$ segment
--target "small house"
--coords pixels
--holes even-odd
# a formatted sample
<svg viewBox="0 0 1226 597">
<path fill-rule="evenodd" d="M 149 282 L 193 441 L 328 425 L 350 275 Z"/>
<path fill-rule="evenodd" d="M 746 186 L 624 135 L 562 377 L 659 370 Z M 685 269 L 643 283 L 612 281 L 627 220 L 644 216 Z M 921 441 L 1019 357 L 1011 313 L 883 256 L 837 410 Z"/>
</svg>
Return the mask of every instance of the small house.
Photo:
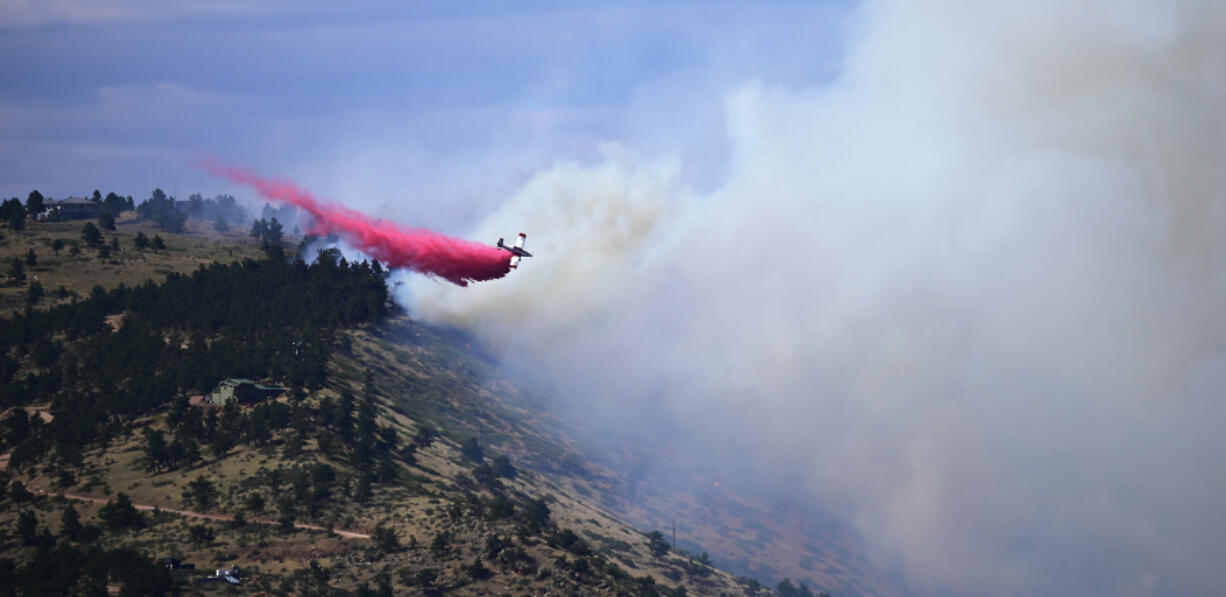
<svg viewBox="0 0 1226 597">
<path fill-rule="evenodd" d="M 241 404 L 252 404 L 273 398 L 285 392 L 285 388 L 260 384 L 248 379 L 236 378 L 230 378 L 223 381 L 213 390 L 205 396 L 204 401 L 216 405 L 224 405 L 234 402 Z"/>
<path fill-rule="evenodd" d="M 60 220 L 81 219 L 92 219 L 98 216 L 100 208 L 100 204 L 91 200 L 79 197 L 71 197 L 58 201 L 53 201 L 49 202 L 48 208 L 57 212 Z"/>
</svg>

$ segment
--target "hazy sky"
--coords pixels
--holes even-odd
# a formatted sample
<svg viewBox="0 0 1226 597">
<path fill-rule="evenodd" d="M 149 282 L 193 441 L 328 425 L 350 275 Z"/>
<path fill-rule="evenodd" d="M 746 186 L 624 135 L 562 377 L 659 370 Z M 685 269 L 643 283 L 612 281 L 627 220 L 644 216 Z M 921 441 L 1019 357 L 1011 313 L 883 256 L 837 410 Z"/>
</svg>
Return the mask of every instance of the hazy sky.
<svg viewBox="0 0 1226 597">
<path fill-rule="evenodd" d="M 382 3 L 189 1 L 168 3 L 139 0 L 106 1 L 0 1 L 0 73 L 0 195 L 24 197 L 33 187 L 58 198 L 100 189 L 145 199 L 155 186 L 183 194 L 228 190 L 224 185 L 185 166 L 195 155 L 208 154 L 295 179 L 325 196 L 377 206 L 384 214 L 417 224 L 459 229 L 476 221 L 535 170 L 554 160 L 595 156 L 600 142 L 629 138 L 670 151 L 686 145 L 696 178 L 709 178 L 720 160 L 722 89 L 748 78 L 807 85 L 830 78 L 837 60 L 842 3 L 604 2 L 388 2 Z"/>
<path fill-rule="evenodd" d="M 1219 548 L 1226 533 L 1226 315 L 1226 4 L 1196 0 L 1001 0 L 866 0 L 861 3 L 567 4 L 565 9 L 497 2 L 457 11 L 448 3 L 337 9 L 331 4 L 9 2 L 0 13 L 4 85 L 0 90 L 0 194 L 24 196 L 33 187 L 57 197 L 100 189 L 145 197 L 154 186 L 181 193 L 232 190 L 184 165 L 202 152 L 291 179 L 320 194 L 404 223 L 431 226 L 487 241 L 525 231 L 535 257 L 505 279 L 461 289 L 411 275 L 396 292 L 417 317 L 469 327 L 604 426 L 628 439 L 667 433 L 676 455 L 792 500 L 819 505 L 861 533 L 877 561 L 900 572 L 915 592 L 968 595 L 1202 595 L 1226 587 Z"/>
<path fill-rule="evenodd" d="M 967 595 L 1196 595 L 1220 592 L 1226 577 L 1218 561 L 1226 523 L 1226 399 L 1226 167 L 1226 4 L 1200 1 L 1033 1 L 872 0 L 854 8 L 843 30 L 835 77 L 800 84 L 767 76 L 722 90 L 722 164 L 715 177 L 698 176 L 682 125 L 682 150 L 662 156 L 632 133 L 593 160 L 558 163 L 538 171 L 476 229 L 477 239 L 525 230 L 536 256 L 506 279 L 461 290 L 417 279 L 401 287 L 403 300 L 423 317 L 465 325 L 494 342 L 613 433 L 640 443 L 668 437 L 671 454 L 746 485 L 824 507 L 863 533 L 879 562 L 900 569 L 910 590 Z M 783 60 L 811 61 L 813 56 L 790 52 Z M 643 111 L 676 116 L 657 104 Z"/>
</svg>

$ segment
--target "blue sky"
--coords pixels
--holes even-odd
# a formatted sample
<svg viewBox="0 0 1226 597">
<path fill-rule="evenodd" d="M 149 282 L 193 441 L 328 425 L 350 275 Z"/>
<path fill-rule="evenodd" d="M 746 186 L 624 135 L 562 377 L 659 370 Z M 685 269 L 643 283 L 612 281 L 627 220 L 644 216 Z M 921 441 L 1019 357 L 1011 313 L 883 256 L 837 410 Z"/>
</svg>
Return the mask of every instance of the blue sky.
<svg viewBox="0 0 1226 597">
<path fill-rule="evenodd" d="M 697 185 L 718 176 L 725 95 L 748 80 L 801 88 L 828 80 L 836 68 L 846 5 L 837 2 L 791 3 L 676 2 L 672 3 L 446 3 L 361 3 L 343 8 L 325 2 L 32 2 L 7 0 L 0 14 L 0 67 L 7 83 L 0 88 L 0 195 L 24 197 L 33 187 L 56 198 L 112 190 L 142 199 L 156 186 L 178 193 L 242 193 L 185 166 L 201 153 L 240 162 L 271 174 L 294 177 L 328 196 L 366 205 L 415 224 L 462 230 L 534 171 L 557 160 L 592 160 L 607 141 L 649 152 L 684 153 Z"/>
</svg>

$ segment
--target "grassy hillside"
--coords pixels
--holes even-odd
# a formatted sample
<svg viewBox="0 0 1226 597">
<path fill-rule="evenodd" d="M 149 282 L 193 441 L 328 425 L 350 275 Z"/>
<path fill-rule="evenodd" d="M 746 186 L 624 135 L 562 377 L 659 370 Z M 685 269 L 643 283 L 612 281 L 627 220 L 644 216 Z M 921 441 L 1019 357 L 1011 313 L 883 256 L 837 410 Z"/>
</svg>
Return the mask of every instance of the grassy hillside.
<svg viewBox="0 0 1226 597">
<path fill-rule="evenodd" d="M 533 409 L 507 380 L 490 375 L 491 365 L 458 337 L 399 317 L 328 332 L 333 322 L 311 318 L 314 331 L 260 326 L 242 313 L 244 299 L 270 310 L 291 291 L 268 287 L 272 303 L 247 292 L 204 318 L 164 319 L 197 296 L 182 291 L 196 284 L 202 296 L 224 296 L 208 284 L 237 284 L 261 272 L 288 285 L 303 275 L 341 275 L 301 268 L 288 272 L 258 263 L 175 279 L 209 262 L 259 258 L 263 253 L 240 233 L 218 234 L 191 220 L 186 234 L 163 234 L 127 214 L 105 239 L 119 238 L 120 251 L 106 258 L 85 247 L 78 255 L 51 251 L 52 242 L 78 243 L 82 222 L 34 222 L 0 240 L 0 259 L 23 258 L 32 247 L 38 256 L 24 285 L 13 281 L 0 291 L 5 310 L 21 310 L 33 275 L 51 293 L 63 285 L 66 295 L 39 302 L 47 317 L 13 316 L 23 322 L 5 328 L 7 374 L 0 451 L 14 458 L 3 474 L 7 489 L 0 502 L 0 589 L 77 558 L 114 563 L 132 547 L 144 558 L 174 557 L 197 565 L 197 571 L 173 573 L 179 589 L 191 593 L 229 591 L 287 594 L 473 594 L 739 595 L 757 593 L 757 585 L 708 566 L 706 555 L 671 551 L 663 537 L 636 530 L 608 513 L 597 493 L 613 476 L 586 461 L 564 436 L 542 432 L 550 415 Z M 290 393 L 256 407 L 212 407 L 197 399 L 219 362 L 241 374 L 290 387 Z M 70 577 L 71 591 L 85 591 L 102 579 L 118 591 L 140 592 L 126 565 L 43 577 Z M 236 565 L 250 572 L 242 587 L 190 583 L 212 569 Z M 92 287 L 132 287 L 171 278 L 178 290 L 91 294 Z M 164 251 L 137 251 L 131 243 L 138 232 L 164 237 Z M 232 358 L 238 352 L 271 355 L 267 364 Z M 325 371 L 309 371 L 318 350 L 326 350 Z M 103 317 L 111 325 L 97 328 L 79 318 Z M 143 347 L 120 359 L 129 341 Z M 109 560 L 92 557 L 94 547 L 107 550 Z"/>
<path fill-rule="evenodd" d="M 96 284 L 108 289 L 122 284 L 134 286 L 150 279 L 160 283 L 171 272 L 189 273 L 200 265 L 218 261 L 228 262 L 261 256 L 258 244 L 246 236 L 247 230 L 230 230 L 224 233 L 217 232 L 211 223 L 189 220 L 185 234 L 164 233 L 150 223 L 138 220 L 134 212 L 125 212 L 117 218 L 115 231 L 102 231 L 106 245 L 118 239 L 119 251 L 102 258 L 96 249 L 89 248 L 80 236 L 85 222 L 98 223 L 93 220 L 75 220 L 60 222 L 28 222 L 23 230 L 4 230 L 0 245 L 0 274 L 5 282 L 0 287 L 0 313 L 24 308 L 29 284 L 37 280 L 49 295 L 43 305 L 60 303 L 86 296 Z M 19 283 L 10 276 L 12 259 L 25 260 L 32 249 L 37 259 L 36 265 L 23 267 L 28 280 Z M 133 243 L 139 232 L 149 237 L 161 236 L 167 245 L 165 250 L 137 249 Z M 69 293 L 57 298 L 55 291 L 62 287 Z M 57 254 L 53 248 L 57 240 L 64 244 Z"/>
<path fill-rule="evenodd" d="M 547 406 L 508 376 L 470 340 L 455 333 L 397 319 L 354 336 L 353 355 L 342 359 L 345 368 L 372 367 L 382 394 L 393 398 L 392 407 L 409 415 L 439 422 L 444 432 L 454 438 L 476 437 L 538 473 L 553 489 L 641 529 L 662 529 L 671 536 L 674 523 L 678 545 L 696 554 L 708 551 L 716 562 L 749 577 L 776 580 L 786 577 L 841 595 L 901 595 L 899 588 L 867 560 L 859 543 L 848 530 L 796 507 L 786 509 L 718 486 L 710 480 L 675 471 L 686 478 L 662 484 L 634 472 L 644 456 L 627 447 L 589 441 L 582 418 L 555 401 Z"/>
</svg>

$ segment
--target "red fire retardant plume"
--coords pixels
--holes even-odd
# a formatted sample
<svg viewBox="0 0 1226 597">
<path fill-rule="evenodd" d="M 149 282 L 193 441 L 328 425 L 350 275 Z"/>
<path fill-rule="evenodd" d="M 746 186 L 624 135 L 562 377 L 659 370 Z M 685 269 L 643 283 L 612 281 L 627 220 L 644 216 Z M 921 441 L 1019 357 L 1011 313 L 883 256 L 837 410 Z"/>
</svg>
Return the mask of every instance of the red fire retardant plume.
<svg viewBox="0 0 1226 597">
<path fill-rule="evenodd" d="M 510 271 L 510 253 L 489 245 L 448 237 L 426 230 L 404 228 L 374 219 L 362 213 L 339 206 L 324 204 L 290 182 L 265 179 L 246 169 L 207 164 L 202 167 L 210 173 L 253 188 L 261 197 L 276 202 L 292 204 L 310 213 L 313 217 L 310 232 L 317 235 L 335 234 L 362 252 L 392 268 L 406 268 L 425 274 L 441 277 L 461 287 L 471 282 L 501 278 Z"/>
</svg>

